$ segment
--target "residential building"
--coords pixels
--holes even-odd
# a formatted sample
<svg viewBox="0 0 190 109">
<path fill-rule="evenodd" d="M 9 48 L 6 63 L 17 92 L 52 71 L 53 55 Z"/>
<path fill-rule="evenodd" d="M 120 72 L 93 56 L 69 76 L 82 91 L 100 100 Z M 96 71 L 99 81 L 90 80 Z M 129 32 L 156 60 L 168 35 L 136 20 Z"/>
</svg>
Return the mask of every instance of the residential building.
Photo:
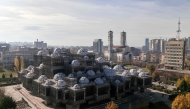
<svg viewBox="0 0 190 109">
<path fill-rule="evenodd" d="M 183 40 L 176 40 L 176 38 L 173 38 L 169 39 L 169 41 L 166 41 L 165 50 L 165 62 L 164 62 L 166 70 L 167 69 L 171 69 L 180 70 L 184 69 L 184 65 L 185 53 L 185 41 Z"/>
<path fill-rule="evenodd" d="M 0 52 L 1 56 L 1 63 L 2 63 L 4 68 L 9 69 L 14 69 L 14 60 L 16 56 L 22 56 L 24 58 L 25 62 L 25 66 L 29 66 L 28 65 L 33 63 L 33 55 L 37 53 L 39 50 L 39 49 L 32 48 L 28 48 L 28 50 L 16 51 L 10 51 Z"/>
<path fill-rule="evenodd" d="M 0 43 L 0 52 L 7 51 L 9 51 L 10 47 L 10 44 L 6 43 Z"/>
</svg>

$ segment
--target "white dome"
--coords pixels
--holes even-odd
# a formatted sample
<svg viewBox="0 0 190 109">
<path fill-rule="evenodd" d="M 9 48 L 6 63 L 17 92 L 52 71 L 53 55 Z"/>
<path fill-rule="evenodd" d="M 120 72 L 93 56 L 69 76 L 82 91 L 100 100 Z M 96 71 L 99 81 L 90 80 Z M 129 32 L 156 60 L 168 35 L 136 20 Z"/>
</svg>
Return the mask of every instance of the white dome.
<svg viewBox="0 0 190 109">
<path fill-rule="evenodd" d="M 43 64 L 42 62 L 39 67 L 41 69 L 42 69 L 44 65 Z"/>
<path fill-rule="evenodd" d="M 85 77 L 81 77 L 79 80 L 79 83 L 84 84 L 85 84 L 89 83 L 89 79 Z"/>
<path fill-rule="evenodd" d="M 25 69 L 24 69 L 18 73 L 22 74 L 27 74 L 27 70 Z"/>
<path fill-rule="evenodd" d="M 106 68 L 105 70 L 104 68 L 104 72 L 106 76 L 115 76 L 116 74 L 115 70 L 114 70 L 110 68 Z"/>
<path fill-rule="evenodd" d="M 137 75 L 137 73 L 136 69 L 131 69 L 130 72 L 131 75 Z"/>
<path fill-rule="evenodd" d="M 103 84 L 104 83 L 102 79 L 100 78 L 96 78 L 94 81 L 95 84 Z"/>
<path fill-rule="evenodd" d="M 49 80 L 46 80 L 45 83 L 45 85 L 50 86 L 48 85 L 53 85 L 53 82 Z"/>
<path fill-rule="evenodd" d="M 34 67 L 29 71 L 32 73 L 34 73 Z"/>
<path fill-rule="evenodd" d="M 42 83 L 46 81 L 45 80 L 48 78 L 44 75 L 40 75 L 42 76 L 39 76 L 38 81 Z"/>
<path fill-rule="evenodd" d="M 88 76 L 94 76 L 95 74 L 96 73 L 92 70 L 88 70 L 87 73 Z"/>
<path fill-rule="evenodd" d="M 88 54 L 88 51 L 86 49 L 82 48 L 78 50 L 77 53 L 77 54 L 84 55 Z"/>
<path fill-rule="evenodd" d="M 61 72 L 58 72 L 60 73 L 56 73 L 62 78 L 66 77 L 65 76 L 65 74 Z"/>
<path fill-rule="evenodd" d="M 144 71 L 142 69 L 138 69 L 137 73 L 138 72 L 139 73 Z"/>
<path fill-rule="evenodd" d="M 96 70 L 96 74 L 98 74 L 98 75 L 102 73 L 98 70 L 97 72 Z"/>
<path fill-rule="evenodd" d="M 129 71 L 128 70 L 124 70 L 122 74 L 123 76 L 127 76 L 131 75 Z"/>
<path fill-rule="evenodd" d="M 80 64 L 81 63 L 77 60 L 73 60 L 71 64 L 73 66 L 79 66 Z"/>
<path fill-rule="evenodd" d="M 106 81 L 106 78 L 104 77 L 100 78 L 104 81 Z"/>
<path fill-rule="evenodd" d="M 54 54 L 56 51 L 56 53 L 60 53 L 61 51 L 61 49 L 59 48 L 55 48 L 54 50 Z"/>
<path fill-rule="evenodd" d="M 99 57 L 95 60 L 100 63 L 106 62 L 105 61 L 105 59 L 101 57 Z"/>
<path fill-rule="evenodd" d="M 84 60 L 88 60 L 90 58 L 88 56 L 84 56 Z"/>
<path fill-rule="evenodd" d="M 58 80 L 55 85 L 57 87 L 61 87 L 65 86 L 65 82 L 62 80 Z"/>
<path fill-rule="evenodd" d="M 60 54 L 58 52 L 54 52 L 51 54 L 51 58 L 55 58 L 60 57 Z"/>
<path fill-rule="evenodd" d="M 84 73 L 80 71 L 79 71 L 78 70 L 77 75 L 80 75 Z"/>
<path fill-rule="evenodd" d="M 113 69 L 116 71 L 122 72 L 123 70 L 123 69 L 120 65 L 116 65 L 116 67 L 115 65 Z"/>
<path fill-rule="evenodd" d="M 115 82 L 116 84 L 121 83 L 120 80 L 115 80 Z"/>
<path fill-rule="evenodd" d="M 62 78 L 59 74 L 55 74 L 53 78 L 55 81 L 62 80 Z"/>
<path fill-rule="evenodd" d="M 39 51 L 38 51 L 37 55 L 44 56 L 48 56 L 49 54 L 47 50 L 41 50 Z"/>
<path fill-rule="evenodd" d="M 29 78 L 33 77 L 34 74 L 30 72 L 26 74 L 26 77 L 30 77 Z"/>
<path fill-rule="evenodd" d="M 78 84 L 76 84 L 72 87 L 75 89 L 80 89 L 82 87 Z"/>
<path fill-rule="evenodd" d="M 112 67 L 110 67 L 106 65 L 105 66 L 104 64 L 103 69 L 110 68 Z"/>
<path fill-rule="evenodd" d="M 61 48 L 61 52 L 66 52 L 66 48 Z"/>
<path fill-rule="evenodd" d="M 28 70 L 30 70 L 35 67 L 31 65 L 29 65 L 27 69 Z"/>
<path fill-rule="evenodd" d="M 144 72 L 142 72 L 137 75 L 140 77 L 147 77 L 148 75 Z"/>
<path fill-rule="evenodd" d="M 111 66 L 115 64 L 114 62 L 110 61 L 109 63 Z"/>
<path fill-rule="evenodd" d="M 73 74 L 69 74 L 68 77 L 70 78 L 74 78 L 74 75 Z"/>
</svg>

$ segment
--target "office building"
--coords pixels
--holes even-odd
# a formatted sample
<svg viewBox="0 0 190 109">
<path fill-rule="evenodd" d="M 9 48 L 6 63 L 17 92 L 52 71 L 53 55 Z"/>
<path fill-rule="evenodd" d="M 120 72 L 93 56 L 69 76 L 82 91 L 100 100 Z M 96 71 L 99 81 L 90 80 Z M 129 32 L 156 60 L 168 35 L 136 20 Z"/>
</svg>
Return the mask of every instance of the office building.
<svg viewBox="0 0 190 109">
<path fill-rule="evenodd" d="M 102 39 L 95 39 L 93 42 L 93 52 L 99 55 L 102 55 L 103 53 L 103 43 Z"/>
<path fill-rule="evenodd" d="M 47 48 L 47 43 L 45 43 L 42 41 L 39 42 L 37 38 L 37 41 L 34 41 L 34 47 L 39 48 Z"/>
</svg>

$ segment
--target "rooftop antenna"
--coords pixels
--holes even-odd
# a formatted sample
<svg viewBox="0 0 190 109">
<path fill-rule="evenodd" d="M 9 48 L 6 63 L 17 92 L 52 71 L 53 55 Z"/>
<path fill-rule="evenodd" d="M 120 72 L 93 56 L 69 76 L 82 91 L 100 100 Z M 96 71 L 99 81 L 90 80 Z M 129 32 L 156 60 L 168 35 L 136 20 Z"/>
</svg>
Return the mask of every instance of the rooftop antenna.
<svg viewBox="0 0 190 109">
<path fill-rule="evenodd" d="M 181 22 L 180 24 L 180 19 L 179 17 L 178 26 L 177 35 L 176 39 L 179 40 L 180 39 L 180 35 L 181 29 L 180 31 L 180 26 Z"/>
</svg>

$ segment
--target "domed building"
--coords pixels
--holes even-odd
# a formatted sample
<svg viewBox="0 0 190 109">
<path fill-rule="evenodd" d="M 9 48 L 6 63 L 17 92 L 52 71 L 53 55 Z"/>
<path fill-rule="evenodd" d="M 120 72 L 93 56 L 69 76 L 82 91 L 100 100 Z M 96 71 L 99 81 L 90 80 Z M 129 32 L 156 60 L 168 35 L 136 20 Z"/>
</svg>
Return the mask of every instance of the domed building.
<svg viewBox="0 0 190 109">
<path fill-rule="evenodd" d="M 40 51 L 38 54 L 34 55 L 35 59 L 34 66 L 30 66 L 19 73 L 23 87 L 31 91 L 35 94 L 43 98 L 46 105 L 47 104 L 52 104 L 56 106 L 60 104 L 64 104 L 65 108 L 79 108 L 83 104 L 96 103 L 101 102 L 105 100 L 115 99 L 119 99 L 128 96 L 128 94 L 138 91 L 136 87 L 140 87 L 142 91 L 143 90 L 151 85 L 151 77 L 145 75 L 143 71 L 137 72 L 134 68 L 128 71 L 112 62 L 108 61 L 101 57 L 95 59 L 95 54 L 88 53 L 86 49 L 80 49 L 76 54 L 72 54 L 66 49 L 61 48 L 57 48 L 53 51 L 50 54 L 44 51 Z"/>
</svg>

